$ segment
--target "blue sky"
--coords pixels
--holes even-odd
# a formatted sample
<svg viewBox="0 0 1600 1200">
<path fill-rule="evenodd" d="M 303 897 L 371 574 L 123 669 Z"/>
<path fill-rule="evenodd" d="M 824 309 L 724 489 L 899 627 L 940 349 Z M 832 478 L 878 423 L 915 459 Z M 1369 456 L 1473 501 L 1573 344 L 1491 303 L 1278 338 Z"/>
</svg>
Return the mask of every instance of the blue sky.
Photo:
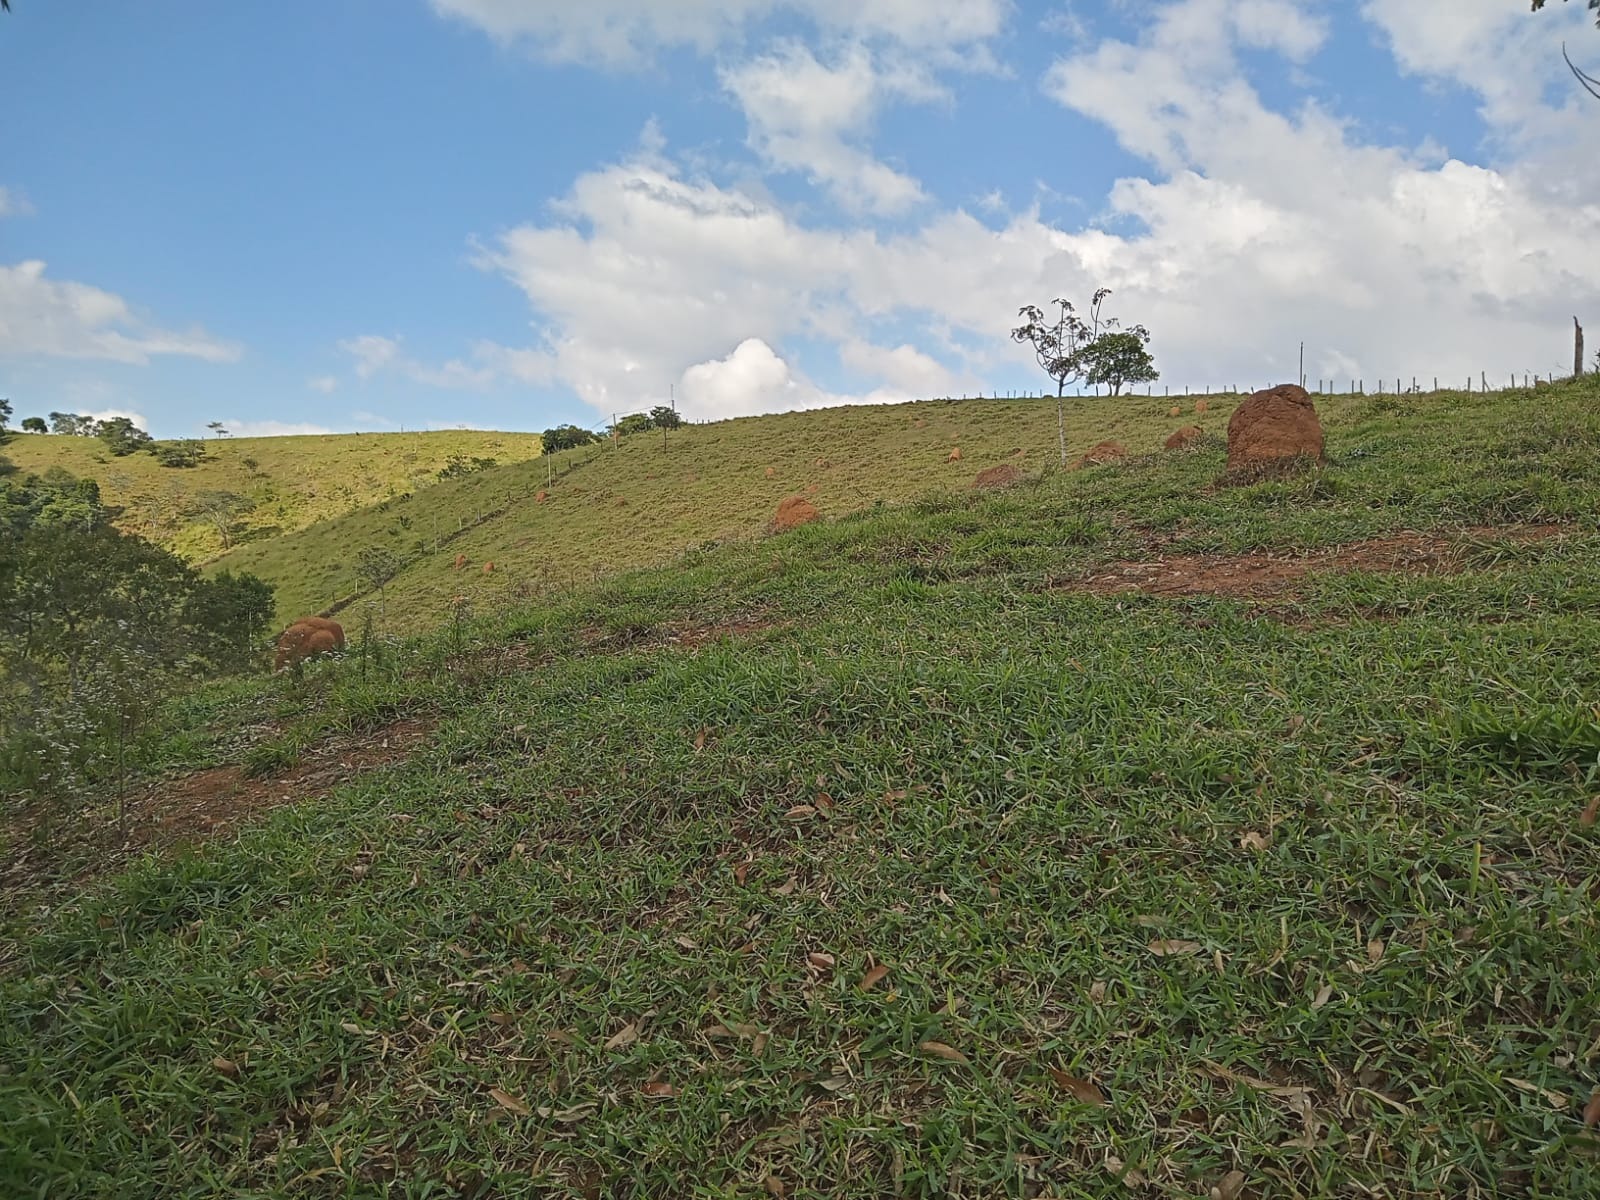
<svg viewBox="0 0 1600 1200">
<path fill-rule="evenodd" d="M 1180 0 L 1133 4 L 957 0 L 336 0 L 265 6 L 158 0 L 116 5 L 17 0 L 0 26 L 8 115 L 0 136 L 0 388 L 22 416 L 58 410 L 135 413 L 158 436 L 190 436 L 214 419 L 242 432 L 593 423 L 673 397 L 695 419 L 834 403 L 1037 388 L 1043 379 L 1005 335 L 1019 305 L 1113 288 L 1112 310 L 1151 329 L 1164 386 L 1254 386 L 1294 378 L 1301 339 L 1313 381 L 1561 370 L 1572 315 L 1600 320 L 1600 105 L 1578 93 L 1560 60 L 1561 41 L 1600 64 L 1600 30 L 1573 4 L 1530 16 L 1525 0 Z"/>
</svg>

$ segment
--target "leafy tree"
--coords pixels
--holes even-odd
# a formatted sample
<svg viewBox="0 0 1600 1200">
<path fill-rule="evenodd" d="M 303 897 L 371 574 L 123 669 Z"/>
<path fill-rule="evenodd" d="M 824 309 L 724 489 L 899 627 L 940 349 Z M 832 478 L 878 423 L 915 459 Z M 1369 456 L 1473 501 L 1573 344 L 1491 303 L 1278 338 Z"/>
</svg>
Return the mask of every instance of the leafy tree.
<svg viewBox="0 0 1600 1200">
<path fill-rule="evenodd" d="M 198 466 L 208 455 L 202 443 L 196 439 L 173 443 L 151 443 L 148 448 L 150 452 L 160 465 L 171 468 L 190 468 Z"/>
<path fill-rule="evenodd" d="M 7 399 L 0 398 L 0 433 L 5 432 L 7 424 L 13 414 L 13 410 L 11 402 Z"/>
<path fill-rule="evenodd" d="M 596 434 L 585 428 L 572 424 L 565 424 L 544 431 L 541 435 L 542 451 L 548 454 L 591 444 L 599 440 Z"/>
<path fill-rule="evenodd" d="M 246 497 L 237 493 L 223 490 L 209 490 L 200 493 L 195 499 L 193 512 L 215 528 L 221 540 L 223 550 L 231 549 L 240 518 L 253 507 L 252 502 Z"/>
<path fill-rule="evenodd" d="M 218 665 L 242 669 L 253 663 L 261 636 L 274 618 L 273 586 L 255 576 L 226 570 L 208 579 L 200 579 L 187 599 L 184 619 L 205 641 L 198 647 L 205 657 Z"/>
<path fill-rule="evenodd" d="M 78 479 L 62 468 L 52 467 L 42 476 L 20 476 L 0 468 L 0 486 L 0 537 L 17 537 L 32 527 L 90 529 L 108 520 L 114 514 L 102 504 L 97 484 L 91 479 Z"/>
<path fill-rule="evenodd" d="M 619 419 L 615 425 L 611 427 L 613 433 L 617 436 L 626 436 L 650 431 L 655 427 L 650 415 L 641 413 L 628 415 Z"/>
<path fill-rule="evenodd" d="M 441 480 L 465 476 L 492 468 L 497 465 L 497 459 L 475 456 L 470 457 L 460 454 L 453 454 L 447 460 L 446 465 L 437 472 L 437 478 Z"/>
<path fill-rule="evenodd" d="M 1085 380 L 1092 385 L 1108 384 L 1112 395 L 1119 395 L 1124 385 L 1142 382 L 1152 382 L 1160 378 L 1147 347 L 1151 335 L 1141 326 L 1135 326 L 1128 330 L 1104 333 L 1077 352 L 1085 369 Z"/>
<path fill-rule="evenodd" d="M 214 436 L 220 438 L 230 436 L 228 431 L 220 421 L 214 421 L 207 424 L 206 428 L 212 432 Z"/>
<path fill-rule="evenodd" d="M 21 427 L 25 432 L 43 434 L 48 433 L 48 427 L 42 418 L 36 416 L 26 418 L 21 422 Z"/>
<path fill-rule="evenodd" d="M 1101 315 L 1105 299 L 1112 294 L 1109 288 L 1100 288 L 1093 294 L 1088 322 L 1078 316 L 1074 304 L 1061 298 L 1052 303 L 1059 309 L 1054 323 L 1047 323 L 1044 312 L 1035 306 L 1026 306 L 1018 312 L 1027 322 L 1011 331 L 1012 340 L 1031 345 L 1041 368 L 1057 385 L 1059 446 L 1062 464 L 1066 462 L 1064 407 L 1065 387 L 1078 381 L 1111 382 L 1115 376 L 1118 386 L 1135 378 L 1126 370 L 1154 369 L 1126 355 L 1125 343 L 1101 344 L 1101 339 L 1118 330 L 1119 320 Z M 1127 332 L 1139 340 L 1140 353 L 1150 336 L 1140 325 Z M 1110 372 L 1095 380 L 1093 373 Z"/>
<path fill-rule="evenodd" d="M 683 425 L 683 420 L 676 410 L 668 406 L 657 406 L 650 411 L 650 419 L 654 428 L 673 430 L 679 429 Z"/>
<path fill-rule="evenodd" d="M 94 435 L 107 444 L 112 454 L 119 457 L 128 455 L 144 448 L 153 440 L 149 434 L 135 425 L 129 417 L 114 417 L 108 420 L 96 422 L 94 426 Z"/>
<path fill-rule="evenodd" d="M 62 435 L 73 436 L 87 436 L 92 434 L 95 423 L 92 418 L 71 413 L 59 412 L 51 412 L 49 416 L 52 432 Z"/>
</svg>

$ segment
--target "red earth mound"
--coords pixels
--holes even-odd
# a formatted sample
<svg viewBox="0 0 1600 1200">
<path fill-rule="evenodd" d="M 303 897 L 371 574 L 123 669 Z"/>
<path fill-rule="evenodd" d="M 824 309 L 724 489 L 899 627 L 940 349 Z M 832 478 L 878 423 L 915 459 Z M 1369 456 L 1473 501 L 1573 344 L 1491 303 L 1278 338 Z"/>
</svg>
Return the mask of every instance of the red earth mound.
<svg viewBox="0 0 1600 1200">
<path fill-rule="evenodd" d="M 972 486 L 976 490 L 1002 489 L 1014 486 L 1023 480 L 1024 475 L 1020 468 L 1011 464 L 1002 464 L 981 471 L 977 476 Z"/>
<path fill-rule="evenodd" d="M 1195 403 L 1194 410 L 1196 414 L 1206 414 L 1209 410 L 1209 405 L 1207 401 L 1202 399 Z"/>
<path fill-rule="evenodd" d="M 780 503 L 776 515 L 770 525 L 771 532 L 780 532 L 795 528 L 818 520 L 821 514 L 818 509 L 803 496 L 796 495 L 787 498 Z"/>
<path fill-rule="evenodd" d="M 1324 438 L 1321 426 L 1309 393 L 1297 385 L 1282 385 L 1254 393 L 1237 408 L 1229 420 L 1227 469 L 1232 473 L 1303 458 L 1321 462 L 1324 456 Z"/>
<path fill-rule="evenodd" d="M 959 447 L 951 450 L 946 461 L 953 462 L 958 462 L 962 460 L 962 453 Z"/>
<path fill-rule="evenodd" d="M 345 645 L 345 635 L 340 623 L 324 618 L 312 616 L 298 619 L 280 636 L 273 669 L 275 673 L 295 666 L 309 658 L 342 650 Z"/>
<path fill-rule="evenodd" d="M 1103 441 L 1074 462 L 1071 469 L 1076 470 L 1083 469 L 1090 466 L 1105 465 L 1118 461 L 1126 457 L 1128 452 L 1125 446 L 1115 441 Z"/>
<path fill-rule="evenodd" d="M 453 569 L 458 571 L 464 569 L 468 564 L 468 559 L 466 555 L 462 554 L 458 554 L 453 562 Z"/>
<path fill-rule="evenodd" d="M 1196 426 L 1185 426 L 1174 433 L 1165 441 L 1165 448 L 1169 450 L 1178 450 L 1186 447 L 1203 435 L 1203 430 Z"/>
</svg>

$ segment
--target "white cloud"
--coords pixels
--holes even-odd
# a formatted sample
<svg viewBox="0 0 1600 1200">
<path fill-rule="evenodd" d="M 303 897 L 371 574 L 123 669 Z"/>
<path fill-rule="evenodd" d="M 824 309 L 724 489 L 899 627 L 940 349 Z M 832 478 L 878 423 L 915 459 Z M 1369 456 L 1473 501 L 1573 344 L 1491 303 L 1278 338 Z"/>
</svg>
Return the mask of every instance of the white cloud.
<svg viewBox="0 0 1600 1200">
<path fill-rule="evenodd" d="M 247 421 L 225 419 L 220 422 L 234 437 L 249 438 L 330 435 L 339 431 L 318 424 L 285 422 L 273 420 Z"/>
<path fill-rule="evenodd" d="M 692 365 L 683 374 L 678 385 L 679 412 L 691 420 L 716 420 L 745 415 L 806 409 L 845 404 L 895 403 L 913 398 L 911 393 L 890 388 L 861 395 L 840 395 L 827 392 L 796 371 L 765 342 L 754 337 L 739 344 L 729 356 Z"/>
<path fill-rule="evenodd" d="M 707 53 L 740 38 L 758 23 L 776 16 L 798 18 L 827 35 L 878 40 L 931 51 L 973 46 L 1001 32 L 1011 5 L 1004 0 L 622 0 L 430 0 L 436 12 L 476 26 L 502 42 L 521 46 L 550 59 L 620 64 L 663 47 L 691 47 Z"/>
<path fill-rule="evenodd" d="M 888 387 L 908 397 L 931 397 L 963 394 L 981 389 L 981 382 L 975 377 L 954 372 L 935 359 L 908 343 L 889 348 L 850 338 L 840 346 L 840 359 L 845 366 L 864 375 L 883 380 Z"/>
<path fill-rule="evenodd" d="M 307 385 L 310 389 L 326 395 L 334 392 L 338 386 L 338 379 L 333 376 L 319 376 L 308 380 Z"/>
<path fill-rule="evenodd" d="M 721 72 L 722 86 L 739 101 L 749 122 L 751 147 L 774 167 L 802 171 L 851 210 L 884 213 L 899 213 L 925 199 L 922 187 L 914 178 L 881 162 L 851 140 L 851 135 L 869 128 L 884 101 L 894 98 L 929 100 L 945 96 L 924 71 L 908 64 L 886 65 L 859 43 L 845 47 L 834 64 L 824 66 L 806 46 L 791 41 L 776 51 Z"/>
<path fill-rule="evenodd" d="M 375 335 L 362 335 L 339 342 L 339 347 L 355 360 L 355 371 L 359 379 L 368 380 L 384 372 L 393 372 L 422 385 L 450 390 L 486 390 L 505 376 L 527 380 L 537 376 L 537 352 L 509 349 L 486 341 L 475 344 L 472 362 L 454 358 L 438 365 L 424 363 L 403 353 L 402 339 Z"/>
<path fill-rule="evenodd" d="M 12 266 L 0 265 L 0 356 L 38 355 L 69 358 L 100 359 L 142 365 L 155 356 L 193 357 L 212 362 L 234 362 L 241 356 L 240 348 L 217 340 L 198 328 L 185 333 L 162 330 L 139 319 L 121 296 L 84 284 L 46 279 L 46 263 L 31 259 Z"/>
<path fill-rule="evenodd" d="M 0 218 L 29 216 L 34 214 L 35 210 L 28 198 L 19 188 L 0 186 Z"/>
</svg>

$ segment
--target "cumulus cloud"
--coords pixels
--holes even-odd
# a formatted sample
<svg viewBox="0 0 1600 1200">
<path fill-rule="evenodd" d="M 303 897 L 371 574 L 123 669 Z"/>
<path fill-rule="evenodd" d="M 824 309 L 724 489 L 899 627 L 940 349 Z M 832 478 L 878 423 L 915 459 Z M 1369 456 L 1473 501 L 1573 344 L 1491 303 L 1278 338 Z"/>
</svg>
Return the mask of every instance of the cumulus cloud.
<svg viewBox="0 0 1600 1200">
<path fill-rule="evenodd" d="M 730 355 L 688 367 L 678 385 L 679 411 L 691 420 L 715 420 L 752 414 L 791 411 L 851 403 L 894 403 L 912 398 L 912 394 L 893 388 L 882 388 L 863 395 L 841 395 L 829 393 L 798 372 L 763 340 L 754 337 L 739 344 Z"/>
<path fill-rule="evenodd" d="M 120 418 L 126 418 L 137 428 L 148 431 L 150 427 L 147 419 L 142 413 L 132 410 L 117 408 L 105 408 L 77 413 L 96 421 L 108 421 Z"/>
<path fill-rule="evenodd" d="M 560 60 L 621 64 L 665 47 L 690 47 L 707 52 L 740 38 L 756 24 L 774 17 L 797 18 L 826 35 L 873 39 L 933 51 L 973 45 L 994 37 L 1004 27 L 1010 0 L 670 0 L 587 0 L 579 5 L 568 0 L 431 0 L 435 11 L 481 29 L 502 42 L 522 46 L 543 57 Z"/>
<path fill-rule="evenodd" d="M 869 127 L 883 103 L 894 98 L 929 100 L 945 96 L 924 70 L 908 63 L 878 62 L 868 48 L 858 43 L 843 49 L 834 63 L 824 65 L 807 46 L 790 41 L 775 51 L 722 71 L 722 85 L 740 104 L 750 125 L 750 144 L 766 162 L 781 169 L 802 171 L 851 210 L 881 213 L 898 213 L 925 199 L 922 187 L 914 178 L 877 160 L 853 139 Z"/>
<path fill-rule="evenodd" d="M 139 318 L 122 297 L 86 284 L 48 279 L 44 261 L 30 260 L 11 266 L 0 265 L 0 356 L 36 355 L 67 358 L 100 359 L 143 366 L 154 356 L 190 357 L 212 362 L 233 362 L 242 355 L 238 347 L 218 340 L 198 328 L 183 333 L 163 330 Z"/>
<path fill-rule="evenodd" d="M 318 376 L 308 380 L 307 385 L 310 389 L 326 395 L 334 392 L 338 386 L 338 379 L 333 376 Z"/>
<path fill-rule="evenodd" d="M 35 210 L 25 194 L 19 188 L 0 186 L 0 218 L 30 216 Z"/>
</svg>

